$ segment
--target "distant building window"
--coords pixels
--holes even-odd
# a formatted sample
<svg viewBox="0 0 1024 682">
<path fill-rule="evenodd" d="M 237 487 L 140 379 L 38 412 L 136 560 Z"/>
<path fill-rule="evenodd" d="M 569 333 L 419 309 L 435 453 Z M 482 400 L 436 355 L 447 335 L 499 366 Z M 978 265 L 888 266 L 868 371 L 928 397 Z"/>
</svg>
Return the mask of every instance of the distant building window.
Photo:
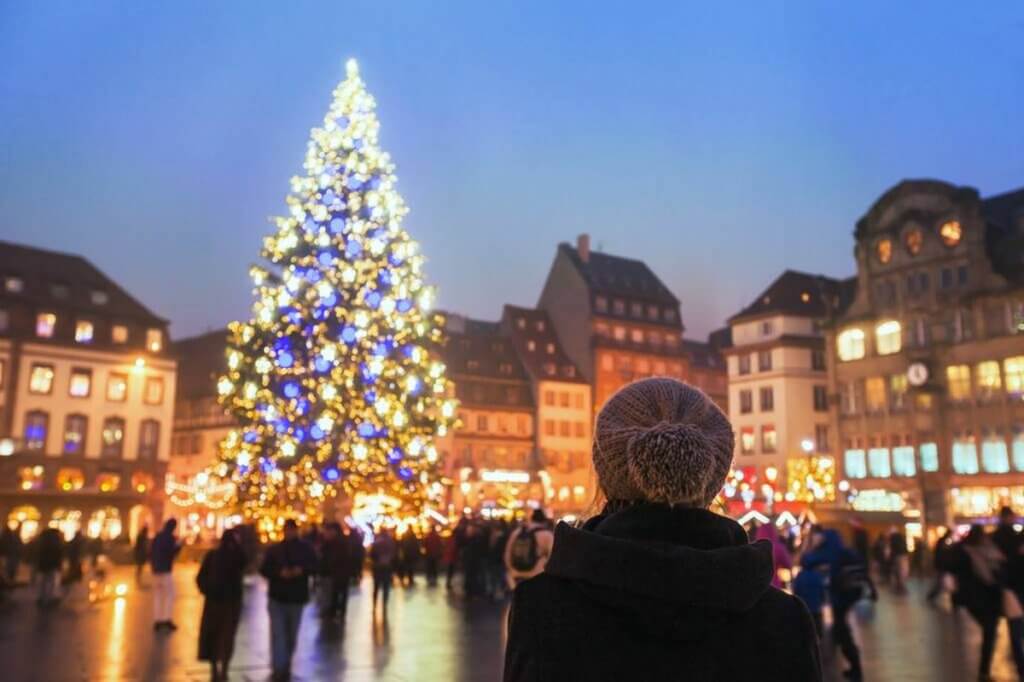
<svg viewBox="0 0 1024 682">
<path fill-rule="evenodd" d="M 665 375 L 667 370 L 665 361 L 655 361 L 653 364 L 653 371 L 656 375 L 661 376 Z"/>
<path fill-rule="evenodd" d="M 57 318 L 55 314 L 50 312 L 38 313 L 36 320 L 36 335 L 41 338 L 52 338 L 54 334 Z"/>
<path fill-rule="evenodd" d="M 659 313 L 658 307 L 654 305 L 647 305 L 647 315 L 648 319 L 653 320 L 657 320 Z"/>
<path fill-rule="evenodd" d="M 883 238 L 876 243 L 876 253 L 879 263 L 884 264 L 888 264 L 892 258 L 892 241 L 887 238 Z"/>
<path fill-rule="evenodd" d="M 117 417 L 109 417 L 104 421 L 101 436 L 102 438 L 101 455 L 105 457 L 121 457 L 123 452 L 125 421 Z"/>
<path fill-rule="evenodd" d="M 79 343 L 92 343 L 94 332 L 94 326 L 92 322 L 87 320 L 79 320 L 76 322 L 75 333 L 75 341 Z"/>
<path fill-rule="evenodd" d="M 984 400 L 994 399 L 1000 392 L 1002 383 L 1001 381 L 1000 364 L 996 361 L 987 361 L 976 364 L 975 371 L 975 378 L 978 395 L 978 397 Z"/>
<path fill-rule="evenodd" d="M 915 256 L 920 252 L 923 242 L 923 234 L 921 229 L 917 227 L 910 227 L 904 234 L 903 238 L 905 247 L 910 255 Z"/>
<path fill-rule="evenodd" d="M 0 309 L 0 332 L 5 332 L 9 329 L 10 323 L 10 317 L 9 312 L 5 309 Z"/>
<path fill-rule="evenodd" d="M 544 372 L 549 376 L 553 376 L 557 373 L 557 369 L 554 363 L 544 363 L 543 368 Z"/>
<path fill-rule="evenodd" d="M 811 369 L 817 371 L 826 371 L 826 366 L 825 353 L 821 350 L 811 350 Z"/>
<path fill-rule="evenodd" d="M 855 328 L 842 331 L 837 338 L 837 350 L 840 360 L 845 361 L 850 361 L 860 359 L 865 356 L 865 335 L 863 330 Z"/>
<path fill-rule="evenodd" d="M 482 414 L 477 416 L 477 430 L 481 432 L 488 432 L 488 415 Z"/>
<path fill-rule="evenodd" d="M 93 290 L 90 295 L 91 300 L 93 304 L 98 305 L 106 305 L 109 301 L 109 296 L 106 291 L 98 290 Z"/>
<path fill-rule="evenodd" d="M 599 312 L 606 313 L 608 310 L 608 298 L 601 296 L 595 297 L 595 309 Z"/>
<path fill-rule="evenodd" d="M 740 410 L 741 414 L 750 414 L 753 409 L 752 390 L 742 390 L 739 392 L 740 404 Z"/>
<path fill-rule="evenodd" d="M 73 397 L 83 398 L 89 396 L 91 392 L 91 385 L 92 373 L 90 369 L 84 368 L 73 368 L 71 372 L 69 386 L 69 395 Z"/>
<path fill-rule="evenodd" d="M 62 491 L 73 491 L 82 489 L 84 486 L 84 474 L 80 468 L 72 467 L 62 467 L 57 471 L 56 480 L 57 488 Z"/>
<path fill-rule="evenodd" d="M 746 375 L 751 373 L 751 356 L 747 354 L 738 355 L 738 373 L 741 375 Z"/>
<path fill-rule="evenodd" d="M 813 402 L 814 410 L 820 412 L 827 411 L 828 409 L 827 386 L 815 385 L 813 388 Z"/>
<path fill-rule="evenodd" d="M 644 338 L 644 334 L 642 330 L 634 328 L 630 330 L 630 338 L 633 343 L 643 343 Z"/>
<path fill-rule="evenodd" d="M 930 442 L 921 444 L 919 451 L 921 463 L 921 469 L 926 472 L 935 472 L 939 470 L 939 461 L 937 444 L 933 442 Z"/>
<path fill-rule="evenodd" d="M 765 321 L 761 323 L 761 335 L 765 337 L 771 336 L 774 332 L 774 325 L 772 321 Z"/>
<path fill-rule="evenodd" d="M 889 376 L 889 394 L 890 406 L 892 410 L 901 410 L 906 408 L 906 398 L 908 387 L 908 379 L 906 373 L 900 373 Z"/>
<path fill-rule="evenodd" d="M 954 279 L 953 276 L 953 272 L 951 268 L 942 268 L 940 275 L 940 288 L 947 289 L 952 288 Z"/>
<path fill-rule="evenodd" d="M 677 319 L 677 311 L 674 309 L 669 307 L 664 309 L 663 318 L 665 321 L 672 322 Z"/>
<path fill-rule="evenodd" d="M 66 299 L 69 294 L 69 290 L 67 285 L 63 284 L 52 284 L 51 287 L 51 292 L 54 298 L 62 299 Z"/>
<path fill-rule="evenodd" d="M 678 346 L 679 340 L 679 336 L 670 332 L 665 335 L 665 343 L 666 347 L 671 348 Z"/>
<path fill-rule="evenodd" d="M 976 442 L 973 436 L 968 435 L 955 438 L 952 445 L 952 463 L 954 472 L 958 474 L 975 474 L 979 473 L 979 466 Z"/>
<path fill-rule="evenodd" d="M 517 404 L 519 401 L 520 395 L 518 387 L 506 387 L 506 402 L 510 404 Z"/>
<path fill-rule="evenodd" d="M 613 336 L 615 340 L 620 341 L 624 341 L 626 338 L 626 331 L 625 327 L 619 326 L 615 326 L 613 329 Z"/>
<path fill-rule="evenodd" d="M 101 493 L 108 493 L 116 491 L 120 486 L 120 476 L 117 472 L 105 471 L 98 474 L 96 480 L 97 487 Z"/>
<path fill-rule="evenodd" d="M 24 433 L 25 447 L 28 450 L 40 451 L 45 449 L 48 431 L 48 426 L 49 416 L 47 412 L 35 410 L 27 413 L 25 419 Z"/>
<path fill-rule="evenodd" d="M 550 390 L 546 390 L 543 394 L 543 400 L 545 405 L 550 406 L 554 406 L 556 403 L 556 395 L 554 391 Z"/>
<path fill-rule="evenodd" d="M 466 362 L 466 367 L 468 371 L 475 371 L 479 369 L 479 361 L 475 359 L 468 359 Z"/>
<path fill-rule="evenodd" d="M 547 354 L 552 355 L 556 352 L 556 347 L 554 343 L 547 343 L 546 346 L 546 350 Z"/>
<path fill-rule="evenodd" d="M 545 435 L 554 436 L 556 432 L 556 426 L 554 420 L 546 419 L 543 423 Z"/>
<path fill-rule="evenodd" d="M 163 345 L 163 335 L 161 329 L 148 329 L 146 335 L 146 346 L 149 351 L 154 353 L 161 352 Z"/>
<path fill-rule="evenodd" d="M 866 404 L 867 411 L 870 413 L 880 413 L 885 411 L 887 405 L 886 382 L 883 377 L 871 377 L 865 380 Z"/>
<path fill-rule="evenodd" d="M 983 470 L 987 473 L 1008 473 L 1010 470 L 1009 453 L 1005 439 L 998 433 L 994 433 L 985 437 L 982 443 L 982 450 L 981 457 Z"/>
<path fill-rule="evenodd" d="M 499 364 L 499 373 L 506 375 L 511 375 L 513 372 L 513 368 L 512 364 L 504 362 Z"/>
<path fill-rule="evenodd" d="M 566 408 L 570 406 L 570 394 L 566 391 L 560 391 L 558 395 L 559 401 L 559 406 Z"/>
<path fill-rule="evenodd" d="M 630 306 L 630 312 L 633 317 L 638 318 L 643 318 L 643 305 L 637 302 L 633 302 Z"/>
<path fill-rule="evenodd" d="M 958 286 L 965 286 L 968 281 L 968 268 L 966 265 L 962 265 L 957 268 L 957 282 Z"/>
<path fill-rule="evenodd" d="M 559 435 L 562 437 L 569 437 L 571 434 L 571 426 L 570 422 L 566 421 L 559 421 Z"/>
<path fill-rule="evenodd" d="M 1020 398 L 1024 397 L 1024 355 L 1004 359 L 1003 364 L 1004 378 L 1007 393 L 1012 397 L 1016 398 Z"/>
<path fill-rule="evenodd" d="M 755 435 L 753 427 L 742 427 L 740 437 L 741 454 L 752 454 L 755 449 Z"/>
<path fill-rule="evenodd" d="M 53 365 L 45 364 L 33 364 L 29 380 L 29 392 L 35 394 L 42 394 L 47 395 L 51 393 L 55 374 Z"/>
<path fill-rule="evenodd" d="M 147 419 L 142 421 L 140 425 L 138 458 L 141 460 L 152 459 L 156 459 L 158 454 L 160 425 L 158 421 L 153 419 Z"/>
<path fill-rule="evenodd" d="M 887 478 L 891 477 L 890 453 L 888 448 L 879 447 L 869 449 L 868 454 L 868 466 L 871 477 L 879 478 Z"/>
<path fill-rule="evenodd" d="M 772 453 L 776 452 L 777 444 L 777 433 L 774 425 L 762 425 L 761 429 L 762 445 L 762 453 Z"/>
<path fill-rule="evenodd" d="M 605 337 L 609 336 L 610 330 L 607 324 L 599 322 L 594 324 L 594 333 L 598 336 Z"/>
<path fill-rule="evenodd" d="M 516 324 L 517 328 L 521 329 L 525 329 L 526 327 L 526 320 L 524 317 L 520 317 L 516 319 Z"/>
<path fill-rule="evenodd" d="M 575 435 L 577 438 L 581 438 L 585 437 L 585 430 L 586 428 L 584 422 L 575 422 Z"/>
<path fill-rule="evenodd" d="M 625 302 L 620 299 L 614 299 L 612 303 L 613 311 L 616 315 L 625 315 Z"/>
<path fill-rule="evenodd" d="M 895 320 L 889 320 L 878 325 L 875 330 L 877 351 L 879 355 L 887 355 L 896 353 L 901 350 L 901 326 L 899 322 Z"/>
<path fill-rule="evenodd" d="M 760 390 L 760 410 L 763 412 L 771 412 L 774 408 L 774 396 L 773 387 L 762 387 Z"/>
<path fill-rule="evenodd" d="M 128 328 L 124 325 L 116 324 L 112 326 L 111 337 L 112 342 L 116 344 L 125 344 L 128 340 Z"/>
<path fill-rule="evenodd" d="M 88 419 L 85 415 L 79 414 L 71 414 L 66 417 L 65 422 L 63 450 L 64 454 L 70 454 L 79 455 L 84 453 L 86 439 Z"/>
<path fill-rule="evenodd" d="M 949 398 L 956 401 L 960 401 L 969 400 L 971 396 L 971 384 L 970 369 L 968 365 L 951 365 L 946 368 L 947 386 Z"/>
<path fill-rule="evenodd" d="M 892 448 L 892 469 L 895 476 L 908 477 L 916 476 L 915 448 L 911 446 L 904 445 Z"/>
<path fill-rule="evenodd" d="M 772 368 L 772 352 L 769 350 L 758 351 L 758 371 L 770 371 Z"/>
<path fill-rule="evenodd" d="M 123 402 L 127 400 L 128 386 L 128 375 L 123 373 L 112 373 L 108 377 L 106 395 L 106 400 L 114 402 Z"/>
<path fill-rule="evenodd" d="M 20 490 L 38 490 L 43 489 L 45 469 L 41 464 L 29 467 L 19 467 L 18 472 L 19 484 Z"/>
<path fill-rule="evenodd" d="M 646 358 L 639 358 L 637 362 L 637 371 L 642 374 L 647 374 L 650 370 L 650 361 Z"/>
<path fill-rule="evenodd" d="M 5 290 L 10 293 L 21 293 L 24 288 L 24 281 L 18 277 L 11 276 L 4 279 Z"/>
<path fill-rule="evenodd" d="M 603 354 L 601 357 L 601 369 L 605 371 L 612 371 L 614 368 L 614 360 L 611 354 Z"/>
<path fill-rule="evenodd" d="M 164 382 L 162 377 L 147 377 L 144 389 L 144 403 L 151 405 L 158 405 L 163 402 L 164 386 Z"/>
<path fill-rule="evenodd" d="M 569 378 L 574 378 L 576 375 L 576 371 L 574 366 L 568 365 L 563 368 L 564 375 Z"/>
<path fill-rule="evenodd" d="M 827 425 L 819 424 L 815 426 L 815 440 L 817 453 L 827 453 L 830 451 L 829 432 L 829 426 Z"/>
<path fill-rule="evenodd" d="M 945 245 L 951 248 L 957 246 L 960 242 L 962 238 L 962 227 L 958 220 L 952 220 L 946 222 L 940 227 L 939 232 L 940 237 Z"/>
<path fill-rule="evenodd" d="M 539 333 L 545 331 L 545 322 L 542 320 L 537 320 L 535 324 L 536 329 Z"/>
<path fill-rule="evenodd" d="M 533 353 L 536 349 L 536 342 L 531 339 L 527 341 L 526 346 L 528 351 Z"/>
</svg>

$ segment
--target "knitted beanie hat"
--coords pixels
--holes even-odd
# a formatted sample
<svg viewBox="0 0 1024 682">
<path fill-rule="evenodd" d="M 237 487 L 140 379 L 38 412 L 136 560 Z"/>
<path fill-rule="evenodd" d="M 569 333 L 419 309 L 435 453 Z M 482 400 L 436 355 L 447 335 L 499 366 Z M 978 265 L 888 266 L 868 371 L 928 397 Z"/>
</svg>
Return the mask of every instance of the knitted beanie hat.
<svg viewBox="0 0 1024 682">
<path fill-rule="evenodd" d="M 661 377 L 641 380 L 625 386 L 609 399 L 597 417 L 593 450 L 593 460 L 601 489 L 609 501 L 648 501 L 706 508 L 721 490 L 733 460 L 734 434 L 727 417 L 701 390 L 674 379 Z"/>
</svg>

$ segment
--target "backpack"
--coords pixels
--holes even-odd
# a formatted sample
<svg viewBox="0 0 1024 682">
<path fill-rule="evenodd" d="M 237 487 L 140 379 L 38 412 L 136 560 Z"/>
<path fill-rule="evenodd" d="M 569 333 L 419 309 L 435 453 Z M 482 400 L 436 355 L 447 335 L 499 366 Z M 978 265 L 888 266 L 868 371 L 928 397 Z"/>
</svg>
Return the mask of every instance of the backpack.
<svg viewBox="0 0 1024 682">
<path fill-rule="evenodd" d="M 539 558 L 539 554 L 537 542 L 535 535 L 537 529 L 531 529 L 523 528 L 513 542 L 510 551 L 510 562 L 513 569 L 522 572 L 528 572 L 533 570 L 538 562 Z"/>
</svg>

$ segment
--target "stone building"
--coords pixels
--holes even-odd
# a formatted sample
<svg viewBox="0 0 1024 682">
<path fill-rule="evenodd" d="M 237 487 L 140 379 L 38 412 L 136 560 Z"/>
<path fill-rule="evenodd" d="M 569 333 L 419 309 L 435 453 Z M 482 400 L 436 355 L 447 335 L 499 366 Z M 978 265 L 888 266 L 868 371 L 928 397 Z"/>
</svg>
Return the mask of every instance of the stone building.
<svg viewBox="0 0 1024 682">
<path fill-rule="evenodd" d="M 856 293 L 849 305 L 832 313 L 827 335 L 830 383 L 834 390 L 833 408 L 843 475 L 852 491 L 851 500 L 856 509 L 903 512 L 932 526 L 994 515 L 999 506 L 1008 503 L 1024 514 L 1024 248 L 1024 190 L 982 199 L 976 189 L 930 180 L 903 181 L 883 194 L 855 226 Z"/>
<path fill-rule="evenodd" d="M 0 241 L 0 515 L 9 523 L 20 522 L 26 538 L 45 526 L 56 526 L 67 536 L 80 529 L 89 536 L 109 539 L 134 535 L 142 524 L 160 520 L 171 432 L 176 366 L 168 351 L 167 321 L 153 313 L 83 257 Z"/>
</svg>

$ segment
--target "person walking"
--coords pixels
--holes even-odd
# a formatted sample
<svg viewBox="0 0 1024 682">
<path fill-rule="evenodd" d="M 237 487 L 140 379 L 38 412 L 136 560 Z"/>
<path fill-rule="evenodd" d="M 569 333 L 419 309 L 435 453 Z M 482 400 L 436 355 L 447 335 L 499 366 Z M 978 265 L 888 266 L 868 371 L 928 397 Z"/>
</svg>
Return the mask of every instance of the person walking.
<svg viewBox="0 0 1024 682">
<path fill-rule="evenodd" d="M 150 542 L 148 525 L 143 525 L 136 537 L 133 546 L 133 558 L 135 566 L 135 575 L 136 583 L 141 583 L 141 580 L 145 565 L 149 556 Z"/>
<path fill-rule="evenodd" d="M 47 606 L 51 605 L 59 600 L 60 579 L 64 558 L 64 543 L 59 531 L 55 528 L 46 528 L 39 534 L 36 558 L 36 569 L 40 582 L 40 586 L 37 603 L 41 606 Z"/>
<path fill-rule="evenodd" d="M 889 533 L 888 540 L 890 547 L 890 558 L 894 593 L 903 594 L 907 593 L 906 582 L 909 575 L 910 561 L 907 540 L 904 532 L 895 526 L 892 526 Z"/>
<path fill-rule="evenodd" d="M 226 681 L 228 677 L 228 669 L 233 653 L 235 637 L 241 613 L 243 588 L 242 583 L 247 560 L 236 530 L 228 529 L 223 533 L 219 546 L 205 555 L 196 579 L 197 585 L 204 599 L 199 631 L 198 660 L 209 662 L 211 667 L 211 680 L 215 682 Z"/>
<path fill-rule="evenodd" d="M 21 524 L 12 525 L 5 525 L 3 531 L 0 535 L 0 553 L 4 560 L 4 574 L 8 584 L 12 585 L 16 582 L 22 558 L 24 547 L 21 537 Z"/>
<path fill-rule="evenodd" d="M 83 577 L 83 556 L 86 542 L 80 530 L 78 530 L 67 544 L 66 548 L 67 568 L 65 583 L 71 585 L 81 581 Z"/>
<path fill-rule="evenodd" d="M 347 608 L 352 562 L 350 542 L 342 535 L 340 523 L 334 522 L 324 525 L 321 549 L 321 566 L 320 573 L 326 592 L 326 600 L 321 613 L 322 618 L 329 619 L 337 617 L 344 623 Z"/>
<path fill-rule="evenodd" d="M 411 529 L 406 529 L 401 538 L 399 545 L 399 582 L 407 587 L 411 587 L 415 585 L 415 573 L 419 562 L 421 551 L 421 543 Z"/>
<path fill-rule="evenodd" d="M 773 552 L 774 569 L 772 581 L 772 586 L 780 589 L 784 587 L 780 571 L 784 569 L 788 571 L 792 569 L 793 565 L 792 555 L 780 537 L 776 526 L 771 522 L 760 525 L 755 533 L 755 540 L 764 540 L 772 544 Z"/>
<path fill-rule="evenodd" d="M 383 527 L 377 534 L 370 549 L 370 556 L 373 578 L 373 608 L 375 612 L 379 597 L 381 598 L 383 617 L 387 618 L 387 607 L 398 550 L 397 544 L 389 529 Z"/>
<path fill-rule="evenodd" d="M 438 582 L 439 570 L 440 564 L 444 554 L 444 542 L 440 535 L 436 526 L 432 526 L 425 537 L 423 542 L 425 563 L 425 573 L 428 585 L 434 588 Z"/>
<path fill-rule="evenodd" d="M 534 509 L 528 523 L 512 531 L 505 545 L 503 555 L 506 579 L 509 590 L 514 590 L 518 584 L 543 572 L 552 552 L 554 535 L 548 528 L 546 516 L 542 508 Z"/>
<path fill-rule="evenodd" d="M 350 579 L 354 587 L 358 587 L 362 579 L 365 569 L 364 567 L 366 555 L 365 538 L 363 531 L 356 527 L 350 529 L 346 536 L 345 535 L 350 551 Z"/>
<path fill-rule="evenodd" d="M 154 602 L 154 630 L 175 631 L 177 626 L 172 619 L 174 594 L 173 571 L 173 564 L 182 547 L 175 535 L 177 520 L 172 518 L 166 521 L 162 529 L 153 539 L 150 559 L 153 578 Z"/>
<path fill-rule="evenodd" d="M 926 598 L 928 602 L 933 604 L 946 588 L 947 577 L 951 575 L 950 571 L 951 555 L 953 548 L 953 530 L 948 528 L 936 542 L 933 549 L 934 582 L 928 593 Z"/>
<path fill-rule="evenodd" d="M 1024 613 L 1014 592 L 1007 587 L 1006 558 L 980 525 L 973 525 L 962 542 L 955 546 L 951 553 L 950 568 L 957 580 L 957 593 L 953 600 L 965 607 L 982 631 L 978 678 L 979 682 L 992 681 L 991 668 L 999 619 L 1005 616 L 1008 621 L 1010 646 L 1019 678 L 1024 679 Z"/>
<path fill-rule="evenodd" d="M 283 526 L 283 540 L 266 551 L 259 573 L 268 580 L 268 609 L 271 627 L 272 679 L 276 682 L 290 679 L 292 658 L 295 651 L 303 610 L 310 597 L 309 579 L 316 569 L 316 556 L 312 547 L 300 538 L 297 523 L 292 519 L 288 519 Z"/>
<path fill-rule="evenodd" d="M 629 384 L 607 400 L 596 421 L 593 461 L 600 489 L 607 501 L 602 512 L 577 529 L 561 522 L 554 531 L 554 544 L 544 572 L 517 585 L 511 605 L 504 682 L 544 682 L 570 679 L 597 682 L 616 680 L 701 680 L 707 682 L 754 680 L 820 681 L 821 675 L 817 640 L 809 614 L 799 600 L 772 587 L 772 546 L 764 541 L 750 544 L 741 525 L 708 509 L 723 486 L 734 456 L 734 435 L 726 415 L 698 389 L 670 378 L 652 378 Z M 746 649 L 736 656 L 738 642 Z"/>
</svg>

